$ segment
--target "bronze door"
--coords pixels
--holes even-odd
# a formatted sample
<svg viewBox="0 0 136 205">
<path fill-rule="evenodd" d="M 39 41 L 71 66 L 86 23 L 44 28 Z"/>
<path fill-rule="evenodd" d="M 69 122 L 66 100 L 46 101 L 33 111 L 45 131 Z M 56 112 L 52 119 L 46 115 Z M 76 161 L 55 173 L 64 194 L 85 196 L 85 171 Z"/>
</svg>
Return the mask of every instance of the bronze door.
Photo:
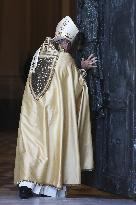
<svg viewBox="0 0 136 205">
<path fill-rule="evenodd" d="M 85 36 L 84 48 L 79 50 L 76 57 L 87 56 L 92 52 L 97 55 L 99 60 L 98 64 L 98 68 L 88 72 L 88 83 L 90 95 L 90 105 L 92 109 L 93 136 L 95 160 L 95 170 L 91 174 L 87 172 L 82 174 L 84 183 L 97 187 L 103 190 L 118 194 L 131 195 L 136 193 L 136 106 L 136 102 L 135 95 L 136 91 L 135 78 L 135 60 L 136 56 L 135 51 L 135 37 L 136 33 L 135 20 L 135 10 L 136 0 L 77 0 L 77 23 L 81 32 L 83 32 Z"/>
</svg>

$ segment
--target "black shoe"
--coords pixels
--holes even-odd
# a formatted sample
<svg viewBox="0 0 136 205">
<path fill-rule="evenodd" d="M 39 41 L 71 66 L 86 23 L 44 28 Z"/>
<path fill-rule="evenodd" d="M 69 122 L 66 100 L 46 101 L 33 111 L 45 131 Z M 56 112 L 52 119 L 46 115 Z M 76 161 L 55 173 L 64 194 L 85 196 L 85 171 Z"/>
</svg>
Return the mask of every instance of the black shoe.
<svg viewBox="0 0 136 205">
<path fill-rule="evenodd" d="M 43 194 L 40 194 L 40 197 L 51 197 Z"/>
<path fill-rule="evenodd" d="M 36 197 L 51 197 L 43 194 L 35 194 L 34 192 L 33 196 Z"/>
<path fill-rule="evenodd" d="M 31 189 L 26 186 L 21 186 L 23 187 L 19 187 L 19 197 L 22 199 L 27 199 L 33 196 L 32 189 Z"/>
</svg>

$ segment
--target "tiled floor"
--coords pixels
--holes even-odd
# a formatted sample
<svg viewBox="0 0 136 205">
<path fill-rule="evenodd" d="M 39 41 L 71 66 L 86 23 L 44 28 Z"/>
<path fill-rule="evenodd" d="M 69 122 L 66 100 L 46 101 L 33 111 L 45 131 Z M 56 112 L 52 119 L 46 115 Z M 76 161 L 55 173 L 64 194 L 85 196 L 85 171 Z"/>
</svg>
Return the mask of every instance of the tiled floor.
<svg viewBox="0 0 136 205">
<path fill-rule="evenodd" d="M 136 203 L 136 202 L 135 202 L 131 200 L 126 200 L 120 199 L 122 200 L 116 199 L 110 199 L 92 198 L 70 198 L 62 199 L 44 198 L 35 198 L 24 200 L 19 199 L 17 196 L 3 196 L 1 197 L 0 198 L 0 205 L 135 205 Z"/>
<path fill-rule="evenodd" d="M 64 204 L 70 205 L 74 204 L 75 205 L 82 205 L 80 204 L 87 205 L 118 205 L 131 205 L 136 204 L 133 200 L 118 199 L 113 195 L 99 191 L 93 188 L 85 187 L 75 187 L 69 191 L 69 197 L 74 197 L 76 198 L 58 199 L 57 200 L 50 198 L 34 198 L 27 200 L 20 200 L 17 194 L 17 190 L 13 183 L 13 176 L 14 164 L 15 154 L 16 144 L 17 134 L 14 132 L 0 132 L 0 205 L 4 204 L 11 205 L 21 204 L 21 205 L 25 204 L 25 205 L 29 204 L 40 205 L 44 204 L 51 205 L 66 205 Z M 84 198 L 79 198 L 79 196 L 84 196 Z"/>
</svg>

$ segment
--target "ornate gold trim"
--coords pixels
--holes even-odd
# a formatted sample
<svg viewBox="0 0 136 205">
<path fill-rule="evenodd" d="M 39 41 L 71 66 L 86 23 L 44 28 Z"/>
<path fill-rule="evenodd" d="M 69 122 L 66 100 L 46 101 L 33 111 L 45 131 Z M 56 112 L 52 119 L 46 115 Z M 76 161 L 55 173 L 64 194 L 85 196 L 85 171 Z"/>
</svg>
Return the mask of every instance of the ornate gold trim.
<svg viewBox="0 0 136 205">
<path fill-rule="evenodd" d="M 54 76 L 55 68 L 57 61 L 59 57 L 59 51 L 56 50 L 54 46 L 51 38 L 46 38 L 45 42 L 42 45 L 40 49 L 40 52 L 37 65 L 33 74 L 33 72 L 29 74 L 29 86 L 32 94 L 35 100 L 39 100 L 46 92 L 49 88 L 53 77 Z M 36 71 L 39 65 L 42 73 L 42 61 L 47 62 L 46 69 L 45 67 L 43 68 L 47 70 L 47 74 L 46 72 L 45 75 L 47 78 L 45 83 L 44 81 L 44 87 L 41 92 L 39 87 L 38 89 L 38 84 L 37 87 L 37 91 L 39 88 L 39 94 L 38 92 L 36 93 L 33 83 L 33 78 L 36 74 Z"/>
</svg>

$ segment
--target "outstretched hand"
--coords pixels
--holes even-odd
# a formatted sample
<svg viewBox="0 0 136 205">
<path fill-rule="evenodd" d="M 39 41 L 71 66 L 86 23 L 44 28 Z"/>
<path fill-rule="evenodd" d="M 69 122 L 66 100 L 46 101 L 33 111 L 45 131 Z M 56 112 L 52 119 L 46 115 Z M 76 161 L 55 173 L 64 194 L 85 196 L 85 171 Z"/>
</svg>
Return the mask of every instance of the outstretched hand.
<svg viewBox="0 0 136 205">
<path fill-rule="evenodd" d="M 96 63 L 97 61 L 97 57 L 94 57 L 94 54 L 92 54 L 86 59 L 88 60 L 84 60 L 84 58 L 82 58 L 81 63 L 81 68 L 87 70 L 91 69 L 92 68 L 96 68 L 97 67 Z"/>
</svg>

